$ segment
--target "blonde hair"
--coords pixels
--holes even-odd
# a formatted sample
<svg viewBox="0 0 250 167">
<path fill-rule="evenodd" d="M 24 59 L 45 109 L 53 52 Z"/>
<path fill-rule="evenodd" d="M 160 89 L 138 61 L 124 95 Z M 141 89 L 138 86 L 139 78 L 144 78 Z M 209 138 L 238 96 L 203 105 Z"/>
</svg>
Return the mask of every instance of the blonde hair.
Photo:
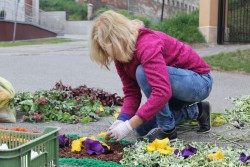
<svg viewBox="0 0 250 167">
<path fill-rule="evenodd" d="M 138 29 L 143 27 L 143 23 L 138 20 L 131 20 L 122 15 L 110 10 L 103 13 L 96 19 L 92 28 L 90 39 L 90 58 L 102 66 L 108 67 L 113 60 L 117 60 L 123 62 L 129 62 L 132 58 L 133 53 L 135 50 L 135 46 L 138 34 Z"/>
</svg>

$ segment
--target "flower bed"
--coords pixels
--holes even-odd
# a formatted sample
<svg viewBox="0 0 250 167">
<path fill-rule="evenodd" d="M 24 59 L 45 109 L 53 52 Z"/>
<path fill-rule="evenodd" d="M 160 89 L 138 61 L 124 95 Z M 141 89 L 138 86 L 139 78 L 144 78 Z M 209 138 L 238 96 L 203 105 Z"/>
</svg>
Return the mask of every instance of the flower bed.
<svg viewBox="0 0 250 167">
<path fill-rule="evenodd" d="M 26 92 L 18 93 L 11 104 L 15 106 L 17 110 L 25 113 L 22 118 L 22 121 L 29 122 L 39 122 L 58 121 L 68 123 L 76 123 L 80 122 L 85 124 L 86 123 L 99 120 L 99 118 L 105 116 L 112 115 L 116 112 L 115 107 L 122 105 L 122 98 L 115 93 L 111 94 L 100 89 L 89 88 L 85 85 L 74 88 L 70 86 L 66 86 L 61 82 L 57 82 L 53 89 L 49 90 L 43 90 L 34 92 L 36 93 Z"/>
<path fill-rule="evenodd" d="M 67 136 L 63 135 L 59 137 L 60 145 L 60 163 L 72 165 L 73 164 L 82 165 L 86 163 L 90 166 L 127 166 L 157 166 L 162 167 L 167 166 L 180 167 L 184 167 L 188 166 L 193 167 L 200 166 L 209 167 L 213 166 L 220 167 L 226 167 L 231 166 L 233 167 L 248 166 L 250 162 L 250 149 L 241 149 L 237 148 L 232 145 L 225 148 L 221 148 L 213 144 L 197 143 L 193 142 L 189 143 L 179 140 L 170 144 L 168 139 L 160 140 L 156 140 L 150 143 L 147 140 L 134 143 L 129 143 L 125 141 L 120 142 L 106 141 L 102 138 L 96 139 L 95 137 L 85 138 Z"/>
</svg>

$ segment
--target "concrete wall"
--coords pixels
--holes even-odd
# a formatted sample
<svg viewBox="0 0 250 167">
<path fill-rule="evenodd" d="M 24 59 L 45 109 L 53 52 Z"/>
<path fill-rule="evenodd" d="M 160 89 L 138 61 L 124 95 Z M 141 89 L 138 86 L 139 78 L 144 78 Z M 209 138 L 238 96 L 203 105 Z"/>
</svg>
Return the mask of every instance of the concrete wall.
<svg viewBox="0 0 250 167">
<path fill-rule="evenodd" d="M 53 12 L 40 12 L 40 16 L 39 25 L 40 25 L 50 30 L 55 32 L 59 35 L 63 35 L 64 33 L 64 27 L 66 20 L 66 12 L 64 11 L 57 11 Z"/>
<path fill-rule="evenodd" d="M 92 21 L 66 21 L 65 24 L 64 29 L 64 33 L 66 34 L 81 35 L 86 35 L 90 32 L 92 25 Z"/>
<path fill-rule="evenodd" d="M 40 12 L 40 21 L 39 21 L 41 26 L 47 28 L 47 29 L 55 32 L 59 35 L 69 34 L 82 35 L 87 35 L 90 30 L 92 25 L 92 21 L 67 21 L 66 18 L 66 12 L 64 11 L 57 11 L 55 12 Z"/>
</svg>

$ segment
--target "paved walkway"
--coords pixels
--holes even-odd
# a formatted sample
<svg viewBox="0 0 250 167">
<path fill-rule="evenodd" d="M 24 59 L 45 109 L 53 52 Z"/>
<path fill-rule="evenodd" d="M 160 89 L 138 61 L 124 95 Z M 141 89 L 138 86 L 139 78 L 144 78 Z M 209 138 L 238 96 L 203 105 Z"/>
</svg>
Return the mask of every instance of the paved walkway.
<svg viewBox="0 0 250 167">
<path fill-rule="evenodd" d="M 104 90 L 122 95 L 122 92 L 120 80 L 113 65 L 111 66 L 110 71 L 100 68 L 94 63 L 90 61 L 88 55 L 87 36 L 73 36 L 67 35 L 64 37 L 77 39 L 76 42 L 58 44 L 23 46 L 4 48 L 0 48 L 0 55 L 1 61 L 0 72 L 0 76 L 5 78 L 12 83 L 17 92 L 30 91 L 34 91 L 42 89 L 49 89 L 53 87 L 55 83 L 61 80 L 66 85 L 78 86 L 86 84 L 89 87 L 95 87 L 104 89 Z M 233 106 L 225 99 L 227 98 L 250 94 L 250 89 L 249 85 L 250 81 L 250 75 L 213 71 L 214 85 L 211 95 L 208 99 L 211 103 L 213 108 L 213 112 L 222 112 L 227 108 L 229 109 Z M 1 126 L 12 127 L 18 126 L 36 130 L 43 130 L 45 126 L 58 126 L 62 128 L 61 133 L 75 133 L 84 136 L 90 136 L 106 130 L 109 126 L 109 121 L 114 119 L 111 117 L 107 117 L 98 122 L 92 123 L 85 125 L 79 124 L 73 125 L 63 124 L 58 122 L 33 124 L 27 123 L 21 123 L 9 124 L 1 123 Z M 241 131 L 234 129 L 229 131 L 224 127 L 215 127 L 209 135 L 198 135 L 193 131 L 178 135 L 180 138 L 190 141 L 201 141 L 205 142 L 216 141 L 216 137 L 212 135 L 213 133 L 222 134 L 226 136 L 230 136 L 239 135 L 247 132 L 248 129 Z M 235 51 L 239 49 L 243 49 L 250 48 L 250 45 L 224 45 L 226 46 L 211 45 L 210 47 L 197 49 L 195 50 L 202 56 L 207 56 L 223 52 Z M 134 140 L 136 136 L 134 134 L 125 139 L 130 140 Z M 249 146 L 250 141 L 242 141 L 243 145 Z"/>
</svg>

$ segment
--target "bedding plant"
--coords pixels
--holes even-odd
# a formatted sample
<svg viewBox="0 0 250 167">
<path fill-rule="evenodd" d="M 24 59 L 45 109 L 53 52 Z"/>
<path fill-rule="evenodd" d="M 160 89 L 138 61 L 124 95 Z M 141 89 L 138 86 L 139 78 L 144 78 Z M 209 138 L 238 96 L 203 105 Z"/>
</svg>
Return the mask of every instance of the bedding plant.
<svg viewBox="0 0 250 167">
<path fill-rule="evenodd" d="M 59 142 L 60 150 L 59 148 L 60 164 L 67 164 L 69 165 L 76 164 L 86 166 L 86 161 L 91 167 L 94 163 L 96 167 L 103 166 L 108 166 L 106 163 L 110 165 L 110 161 L 112 162 L 112 166 L 132 166 L 164 167 L 168 166 L 173 167 L 201 167 L 199 166 L 208 167 L 242 167 L 250 165 L 250 149 L 241 149 L 237 148 L 232 145 L 229 145 L 225 148 L 221 148 L 213 144 L 209 144 L 194 142 L 189 143 L 179 140 L 170 143 L 168 138 L 161 140 L 156 139 L 151 143 L 146 140 L 133 143 L 125 141 L 115 142 L 113 140 L 105 141 L 103 137 L 98 138 L 94 137 L 83 137 L 68 135 L 59 135 Z"/>
<path fill-rule="evenodd" d="M 97 139 L 101 142 L 92 142 L 100 145 L 97 147 L 92 147 L 92 150 L 83 143 L 88 138 L 80 138 L 72 139 L 69 145 L 71 150 L 71 158 L 60 157 L 60 163 L 72 165 L 72 163 L 83 166 L 86 164 L 93 164 L 96 166 L 105 166 L 106 162 L 108 166 L 134 166 L 162 167 L 205 167 L 241 167 L 250 166 L 250 149 L 242 146 L 238 143 L 233 142 L 234 138 L 239 138 L 239 136 L 234 136 L 229 138 L 226 141 L 222 139 L 221 141 L 225 143 L 224 147 L 221 147 L 216 144 L 216 141 L 213 143 L 193 142 L 180 140 L 176 140 L 175 142 L 169 142 L 168 138 L 161 140 L 156 140 L 151 143 L 146 140 L 134 142 L 127 145 L 123 145 L 119 143 L 113 144 L 111 151 L 119 150 L 117 153 L 110 151 L 109 153 L 105 152 L 103 147 L 113 142 L 111 141 L 105 141 L 104 137 L 105 133 L 101 133 L 100 136 L 104 138 L 99 138 Z M 242 125 L 239 127 L 235 126 L 232 128 L 238 128 L 247 130 L 249 128 L 250 96 L 245 96 L 238 98 L 229 98 L 236 106 L 230 110 L 226 110 L 224 115 L 220 114 L 213 115 L 212 122 L 213 126 L 219 126 L 225 123 L 230 123 L 236 120 Z M 74 150 L 72 146 L 78 143 L 78 148 L 80 152 Z M 246 138 L 241 138 L 241 140 L 247 140 L 250 134 L 248 130 Z M 110 161 L 117 163 L 109 164 Z M 124 151 L 119 151 L 122 147 Z M 106 144 L 102 145 L 103 140 Z M 115 160 L 110 159 L 110 157 L 114 158 Z M 85 154 L 81 154 L 82 150 Z M 97 149 L 94 152 L 93 148 Z M 232 142 L 228 141 L 232 139 Z M 101 158 L 97 157 L 101 155 Z M 101 159 L 102 161 L 96 159 Z"/>
<path fill-rule="evenodd" d="M 13 104 L 17 110 L 23 112 L 22 121 L 35 122 L 41 122 L 56 121 L 68 123 L 80 123 L 78 122 L 86 123 L 99 120 L 99 118 L 104 116 L 113 115 L 116 111 L 115 107 L 122 105 L 122 98 L 115 93 L 113 94 L 106 92 L 101 89 L 89 88 L 85 85 L 74 88 L 70 86 L 65 86 L 62 82 L 58 82 L 51 90 L 42 90 L 34 92 L 25 92 L 17 93 L 13 100 Z"/>
</svg>

